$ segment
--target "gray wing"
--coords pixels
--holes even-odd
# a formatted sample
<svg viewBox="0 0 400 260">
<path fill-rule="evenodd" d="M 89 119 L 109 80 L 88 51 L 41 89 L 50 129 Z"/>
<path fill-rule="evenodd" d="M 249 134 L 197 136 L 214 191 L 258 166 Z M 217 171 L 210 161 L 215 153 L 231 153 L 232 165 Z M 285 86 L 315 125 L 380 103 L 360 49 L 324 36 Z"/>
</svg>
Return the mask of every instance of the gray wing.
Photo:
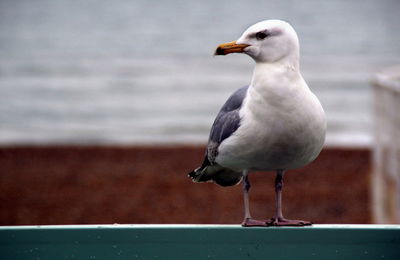
<svg viewBox="0 0 400 260">
<path fill-rule="evenodd" d="M 207 158 L 212 165 L 217 155 L 217 151 L 219 146 L 222 142 L 224 140 L 233 134 L 237 130 L 240 125 L 240 120 L 239 111 L 241 107 L 249 86 L 247 86 L 239 89 L 230 96 L 219 112 L 212 126 L 210 133 L 207 149 Z"/>
<path fill-rule="evenodd" d="M 230 96 L 219 112 L 212 126 L 209 138 L 209 140 L 203 164 L 198 168 L 189 173 L 188 176 L 195 182 L 203 182 L 212 181 L 222 186 L 231 186 L 240 182 L 242 178 L 242 173 L 221 166 L 214 162 L 217 155 L 218 148 L 222 141 L 229 137 L 237 130 L 240 125 L 240 119 L 239 112 L 246 94 L 248 86 L 239 89 Z"/>
</svg>

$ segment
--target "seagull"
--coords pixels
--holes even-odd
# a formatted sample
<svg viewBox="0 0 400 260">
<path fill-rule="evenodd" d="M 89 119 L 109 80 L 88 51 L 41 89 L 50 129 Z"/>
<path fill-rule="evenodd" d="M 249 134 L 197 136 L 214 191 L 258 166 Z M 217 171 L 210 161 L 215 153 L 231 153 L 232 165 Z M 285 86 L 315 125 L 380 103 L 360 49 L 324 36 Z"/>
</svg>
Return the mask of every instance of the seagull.
<svg viewBox="0 0 400 260">
<path fill-rule="evenodd" d="M 299 67 L 299 42 L 296 32 L 290 24 L 281 20 L 265 20 L 250 26 L 237 40 L 219 45 L 215 51 L 215 55 L 226 55 L 232 53 L 245 53 L 255 61 L 255 66 L 250 85 L 240 88 L 229 97 L 218 113 L 211 129 L 204 159 L 202 165 L 188 174 L 194 182 L 213 182 L 221 186 L 233 186 L 243 181 L 244 207 L 244 219 L 241 226 L 300 226 L 311 225 L 311 221 L 285 219 L 282 213 L 282 198 L 283 178 L 286 171 L 304 166 L 316 159 L 322 149 L 325 140 L 326 126 L 326 119 L 324 111 L 318 99 L 311 91 L 301 75 Z M 249 173 L 259 171 L 276 172 L 275 187 L 275 215 L 269 220 L 258 220 L 251 217 L 249 206 L 249 192 L 250 188 Z"/>
</svg>

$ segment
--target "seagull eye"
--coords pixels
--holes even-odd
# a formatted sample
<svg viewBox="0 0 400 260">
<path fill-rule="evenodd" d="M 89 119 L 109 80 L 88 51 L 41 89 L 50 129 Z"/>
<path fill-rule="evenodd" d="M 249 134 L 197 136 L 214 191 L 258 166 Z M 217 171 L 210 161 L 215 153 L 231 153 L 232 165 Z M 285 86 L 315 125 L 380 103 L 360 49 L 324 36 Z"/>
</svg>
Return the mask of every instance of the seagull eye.
<svg viewBox="0 0 400 260">
<path fill-rule="evenodd" d="M 257 32 L 255 36 L 257 40 L 262 40 L 266 38 L 268 36 L 267 33 L 263 32 Z"/>
</svg>

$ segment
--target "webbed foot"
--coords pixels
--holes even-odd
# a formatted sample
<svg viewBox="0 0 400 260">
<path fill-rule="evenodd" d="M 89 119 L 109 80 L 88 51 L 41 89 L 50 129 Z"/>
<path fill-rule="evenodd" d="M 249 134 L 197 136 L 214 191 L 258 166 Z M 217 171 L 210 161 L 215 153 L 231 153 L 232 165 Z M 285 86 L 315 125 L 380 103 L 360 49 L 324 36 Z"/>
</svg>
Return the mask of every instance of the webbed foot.
<svg viewBox="0 0 400 260">
<path fill-rule="evenodd" d="M 305 226 L 312 225 L 312 222 L 303 220 L 290 220 L 283 218 L 277 218 L 275 217 L 270 220 L 270 221 L 266 223 L 268 227 L 269 226 Z"/>
<path fill-rule="evenodd" d="M 250 218 L 245 218 L 242 223 L 241 225 L 244 227 L 263 227 L 268 226 L 267 221 L 258 220 Z"/>
</svg>

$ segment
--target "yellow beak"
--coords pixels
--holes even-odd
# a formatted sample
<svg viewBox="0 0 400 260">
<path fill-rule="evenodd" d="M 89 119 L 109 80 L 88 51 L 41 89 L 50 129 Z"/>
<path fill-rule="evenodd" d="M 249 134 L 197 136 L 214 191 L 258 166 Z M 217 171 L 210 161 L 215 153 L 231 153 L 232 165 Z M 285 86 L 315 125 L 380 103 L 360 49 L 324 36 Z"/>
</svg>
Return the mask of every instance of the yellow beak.
<svg viewBox="0 0 400 260">
<path fill-rule="evenodd" d="M 242 53 L 246 47 L 250 46 L 251 45 L 243 44 L 236 44 L 236 41 L 231 41 L 233 42 L 224 43 L 218 46 L 215 51 L 214 55 L 226 55 L 232 53 Z"/>
</svg>

